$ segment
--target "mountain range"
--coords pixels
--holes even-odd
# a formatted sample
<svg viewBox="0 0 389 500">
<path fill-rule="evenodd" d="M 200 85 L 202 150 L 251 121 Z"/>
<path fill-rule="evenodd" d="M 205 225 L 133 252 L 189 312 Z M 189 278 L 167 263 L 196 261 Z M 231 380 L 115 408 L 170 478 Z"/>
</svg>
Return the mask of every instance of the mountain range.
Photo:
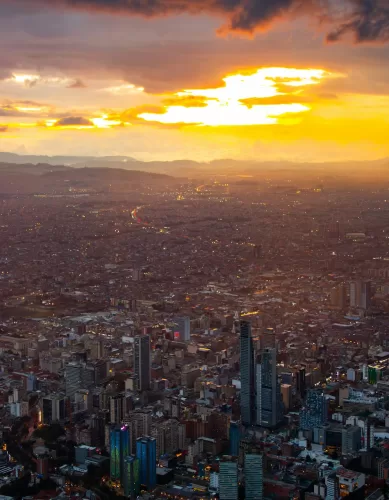
<svg viewBox="0 0 389 500">
<path fill-rule="evenodd" d="M 223 179 L 229 182 L 246 182 L 250 179 L 267 183 L 288 184 L 292 183 L 304 187 L 313 187 L 319 185 L 330 187 L 342 187 L 378 184 L 382 187 L 389 185 L 389 158 L 371 161 L 349 162 L 318 162 L 266 161 L 222 159 L 205 162 L 200 162 L 189 160 L 163 161 L 142 161 L 128 156 L 107 156 L 103 157 L 83 156 L 60 156 L 22 155 L 0 151 L 0 180 L 2 187 L 0 192 L 9 192 L 9 181 L 24 192 L 36 189 L 36 181 L 31 180 L 31 187 L 20 187 L 27 184 L 27 178 L 31 176 L 41 176 L 46 189 L 58 189 L 58 183 L 65 181 L 86 186 L 93 186 L 93 189 L 103 189 L 106 182 L 112 190 L 130 189 L 134 185 L 152 184 L 164 182 L 170 185 L 182 179 L 208 182 Z M 158 177 L 150 177 L 151 173 Z"/>
</svg>

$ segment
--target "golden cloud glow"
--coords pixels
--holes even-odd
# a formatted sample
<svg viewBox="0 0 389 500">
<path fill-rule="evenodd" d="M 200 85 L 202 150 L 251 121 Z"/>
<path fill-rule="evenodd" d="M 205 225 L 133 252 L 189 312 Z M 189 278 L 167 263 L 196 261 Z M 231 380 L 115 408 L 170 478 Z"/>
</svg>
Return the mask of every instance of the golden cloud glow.
<svg viewBox="0 0 389 500">
<path fill-rule="evenodd" d="M 205 106 L 175 105 L 165 105 L 165 113 L 143 113 L 137 116 L 143 120 L 165 124 L 194 124 L 206 126 L 234 126 L 271 125 L 279 123 L 281 116 L 289 113 L 298 114 L 303 113 L 312 109 L 306 104 L 302 104 L 301 95 L 305 87 L 319 84 L 324 79 L 335 75 L 320 69 L 300 69 L 276 67 L 272 68 L 262 68 L 251 74 L 239 74 L 228 76 L 222 80 L 226 83 L 223 87 L 211 89 L 190 89 L 178 92 L 172 96 L 178 99 L 198 98 L 203 100 Z M 277 96 L 289 96 L 288 103 L 261 104 L 259 100 L 272 98 Z M 255 98 L 255 103 L 248 105 L 243 101 Z M 292 122 L 296 122 L 295 118 Z"/>
<path fill-rule="evenodd" d="M 102 89 L 113 94 L 126 94 L 141 93 L 145 90 L 144 89 L 143 87 L 136 87 L 135 85 L 127 83 L 126 83 Z"/>
<path fill-rule="evenodd" d="M 102 117 L 96 118 L 92 118 L 91 121 L 94 125 L 95 127 L 100 128 L 109 128 L 117 126 L 122 125 L 122 122 L 117 120 L 112 120 L 108 118 L 108 115 L 103 115 Z"/>
</svg>

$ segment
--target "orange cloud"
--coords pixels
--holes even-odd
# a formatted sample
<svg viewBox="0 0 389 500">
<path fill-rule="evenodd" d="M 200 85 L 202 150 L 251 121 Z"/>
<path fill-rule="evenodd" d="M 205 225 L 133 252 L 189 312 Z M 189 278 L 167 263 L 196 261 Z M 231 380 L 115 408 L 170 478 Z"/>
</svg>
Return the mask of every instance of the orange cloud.
<svg viewBox="0 0 389 500">
<path fill-rule="evenodd" d="M 199 96 L 189 95 L 174 95 L 171 97 L 163 100 L 163 104 L 168 107 L 171 106 L 182 106 L 190 108 L 193 107 L 207 107 L 209 98 Z"/>
</svg>

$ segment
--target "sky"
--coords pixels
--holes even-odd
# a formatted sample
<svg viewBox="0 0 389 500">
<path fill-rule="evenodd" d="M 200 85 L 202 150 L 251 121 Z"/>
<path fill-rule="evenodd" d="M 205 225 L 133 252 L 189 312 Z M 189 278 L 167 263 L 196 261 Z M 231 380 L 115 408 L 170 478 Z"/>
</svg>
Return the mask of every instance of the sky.
<svg viewBox="0 0 389 500">
<path fill-rule="evenodd" d="M 387 0 L 0 0 L 0 150 L 19 153 L 58 155 L 126 155 L 146 161 L 187 159 L 206 161 L 219 158 L 306 161 L 366 160 L 389 156 L 389 6 Z"/>
</svg>

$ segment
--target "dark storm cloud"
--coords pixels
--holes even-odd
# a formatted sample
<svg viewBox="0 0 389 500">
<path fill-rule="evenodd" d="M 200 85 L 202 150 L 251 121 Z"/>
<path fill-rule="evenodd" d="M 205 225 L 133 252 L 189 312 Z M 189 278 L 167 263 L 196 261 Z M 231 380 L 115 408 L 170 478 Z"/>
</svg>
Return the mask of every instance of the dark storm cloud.
<svg viewBox="0 0 389 500">
<path fill-rule="evenodd" d="M 69 126 L 93 126 L 93 124 L 89 119 L 82 117 L 70 116 L 72 117 L 66 117 L 59 120 L 55 123 L 55 126 L 60 126 L 64 127 Z"/>
<path fill-rule="evenodd" d="M 389 38 L 389 8 L 387 0 L 32 0 L 36 5 L 43 4 L 52 7 L 66 7 L 87 10 L 117 13 L 127 13 L 131 15 L 142 15 L 146 17 L 152 17 L 183 13 L 196 14 L 205 13 L 220 15 L 228 19 L 222 31 L 232 31 L 253 32 L 258 29 L 263 29 L 280 19 L 286 19 L 301 15 L 310 15 L 331 25 L 328 41 L 336 41 L 345 35 L 352 34 L 356 42 L 375 41 L 386 42 Z"/>
<path fill-rule="evenodd" d="M 360 42 L 371 41 L 381 41 L 385 42 L 389 40 L 389 5 L 388 0 L 354 0 L 355 8 L 349 17 L 339 26 L 334 29 L 327 37 L 327 41 L 337 41 L 344 35 L 350 32 L 354 34 L 356 41 Z"/>
</svg>

